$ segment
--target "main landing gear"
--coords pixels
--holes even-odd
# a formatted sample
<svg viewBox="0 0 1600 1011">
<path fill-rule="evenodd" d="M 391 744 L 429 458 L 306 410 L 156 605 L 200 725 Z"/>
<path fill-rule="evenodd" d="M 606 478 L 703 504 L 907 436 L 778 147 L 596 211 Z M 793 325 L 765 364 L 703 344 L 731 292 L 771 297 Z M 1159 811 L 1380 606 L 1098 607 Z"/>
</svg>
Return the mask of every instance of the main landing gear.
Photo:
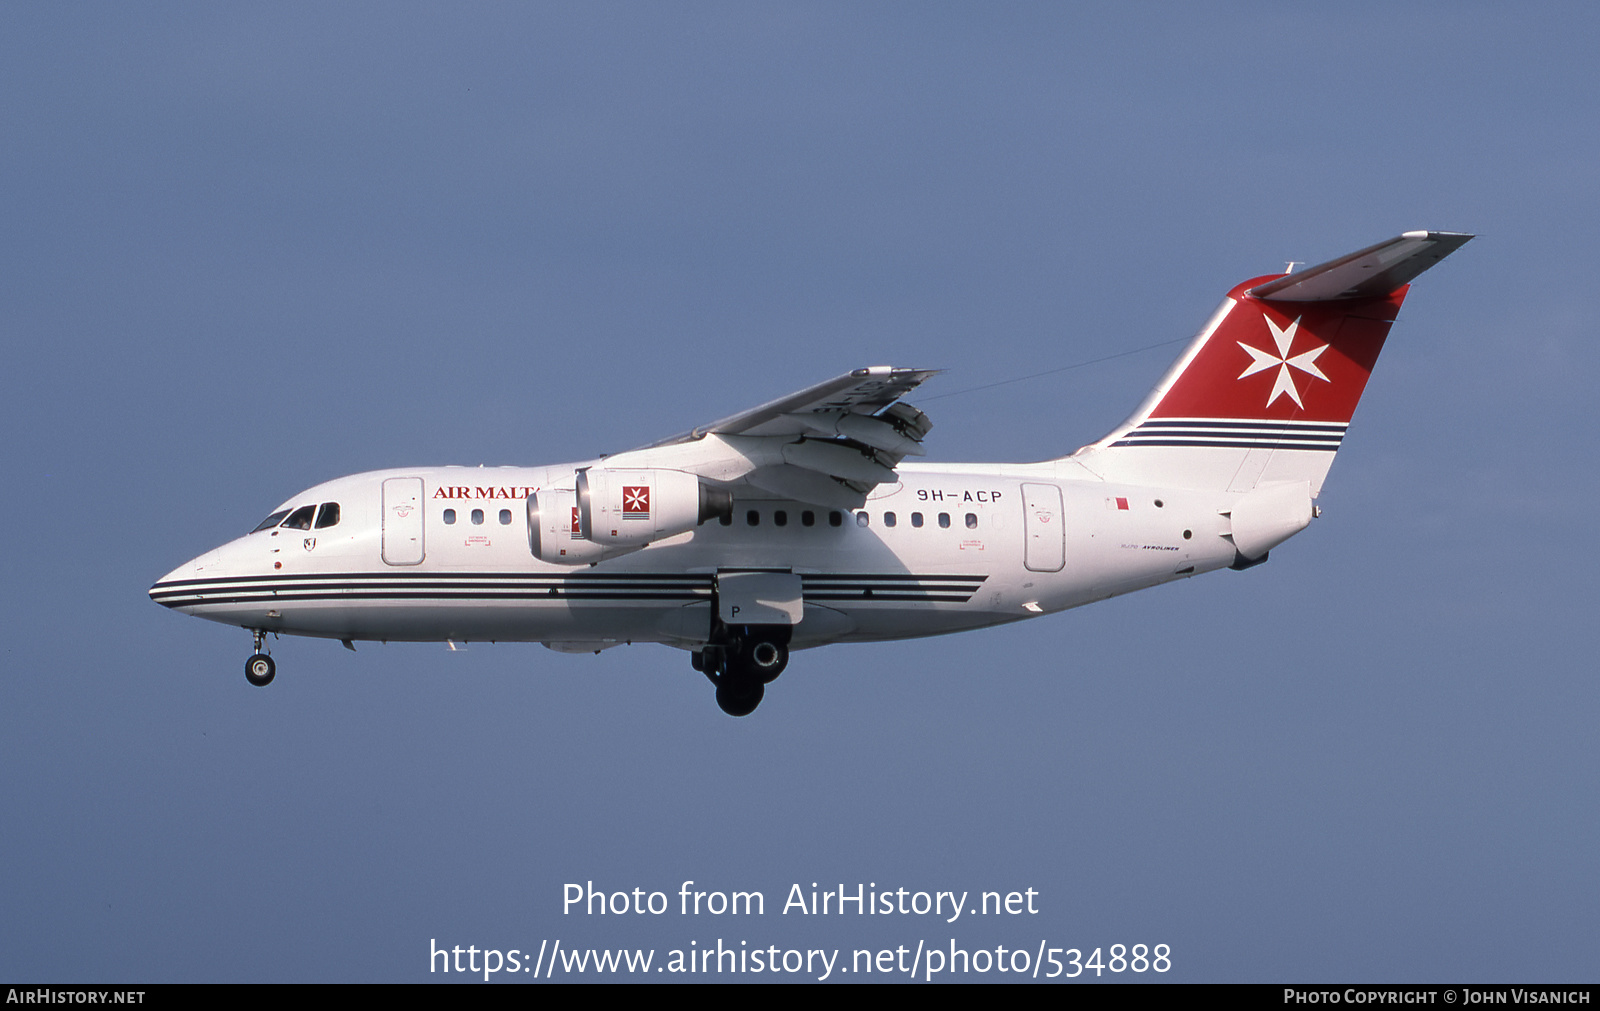
<svg viewBox="0 0 1600 1011">
<path fill-rule="evenodd" d="M 263 649 L 266 632 L 262 630 L 252 630 L 254 641 L 254 653 L 245 663 L 245 675 L 250 684 L 259 687 L 265 687 L 275 678 L 275 662 Z"/>
<path fill-rule="evenodd" d="M 791 626 L 776 625 L 772 626 L 723 626 L 717 639 L 691 654 L 691 665 L 715 684 L 717 705 L 730 716 L 744 716 L 754 711 L 764 698 L 764 688 L 782 673 L 788 662 L 788 645 L 792 630 Z"/>
</svg>

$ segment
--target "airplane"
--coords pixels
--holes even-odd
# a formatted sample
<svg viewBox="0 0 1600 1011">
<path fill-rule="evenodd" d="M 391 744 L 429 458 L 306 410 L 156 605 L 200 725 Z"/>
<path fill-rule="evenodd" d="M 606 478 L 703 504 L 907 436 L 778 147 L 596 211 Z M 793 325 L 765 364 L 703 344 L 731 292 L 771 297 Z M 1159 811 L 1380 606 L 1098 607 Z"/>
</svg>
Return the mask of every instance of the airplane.
<svg viewBox="0 0 1600 1011">
<path fill-rule="evenodd" d="M 1300 272 L 1258 277 L 1239 283 L 1133 414 L 1102 438 L 1060 458 L 1027 464 L 918 464 L 932 422 L 904 399 L 936 370 L 865 367 L 649 446 L 581 462 L 539 467 L 416 467 L 357 474 L 317 485 L 283 502 L 250 532 L 177 567 L 148 592 L 166 608 L 250 630 L 255 647 L 244 668 L 249 683 L 264 687 L 276 677 L 267 634 L 372 641 L 537 641 L 559 652 L 595 652 L 626 643 L 656 642 L 686 650 L 729 716 L 749 715 L 795 651 L 835 643 L 909 639 L 1015 622 L 1219 569 L 1248 570 L 1319 515 L 1316 499 L 1411 281 L 1474 237 L 1465 233 L 1412 231 Z"/>
</svg>

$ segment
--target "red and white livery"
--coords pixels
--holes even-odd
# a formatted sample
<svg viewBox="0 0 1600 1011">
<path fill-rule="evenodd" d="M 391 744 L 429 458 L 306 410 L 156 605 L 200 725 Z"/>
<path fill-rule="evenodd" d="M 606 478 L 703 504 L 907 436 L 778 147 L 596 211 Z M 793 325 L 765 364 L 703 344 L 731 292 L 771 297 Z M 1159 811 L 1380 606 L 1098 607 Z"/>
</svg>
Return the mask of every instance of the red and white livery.
<svg viewBox="0 0 1600 1011">
<path fill-rule="evenodd" d="M 536 641 L 562 652 L 590 652 L 625 643 L 658 642 L 687 650 L 728 714 L 752 712 L 794 648 L 926 636 L 1020 620 L 1220 568 L 1247 569 L 1312 521 L 1321 488 L 1412 279 L 1471 239 L 1471 235 L 1417 230 L 1301 272 L 1256 278 L 1238 285 L 1141 406 L 1109 435 L 1065 457 L 1032 464 L 916 464 L 932 422 L 903 399 L 935 372 L 890 366 L 861 369 L 650 446 L 590 461 L 542 467 L 421 467 L 360 474 L 321 484 L 287 500 L 252 532 L 178 567 L 150 588 L 152 598 L 173 609 L 252 630 L 256 645 L 245 675 L 258 686 L 272 681 L 276 664 L 264 649 L 268 632 L 354 641 Z"/>
</svg>

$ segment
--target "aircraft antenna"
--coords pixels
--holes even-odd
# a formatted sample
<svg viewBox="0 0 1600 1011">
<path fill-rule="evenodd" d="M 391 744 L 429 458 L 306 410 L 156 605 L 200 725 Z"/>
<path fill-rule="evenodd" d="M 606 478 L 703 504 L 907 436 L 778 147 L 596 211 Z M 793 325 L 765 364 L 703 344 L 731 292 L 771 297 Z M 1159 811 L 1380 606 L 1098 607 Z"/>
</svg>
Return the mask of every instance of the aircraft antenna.
<svg viewBox="0 0 1600 1011">
<path fill-rule="evenodd" d="M 927 402 L 990 389 L 1091 366 L 1157 349 L 1191 341 L 1194 337 L 1191 335 L 1104 356 L 1038 372 L 931 396 L 918 398 L 920 402 Z"/>
</svg>

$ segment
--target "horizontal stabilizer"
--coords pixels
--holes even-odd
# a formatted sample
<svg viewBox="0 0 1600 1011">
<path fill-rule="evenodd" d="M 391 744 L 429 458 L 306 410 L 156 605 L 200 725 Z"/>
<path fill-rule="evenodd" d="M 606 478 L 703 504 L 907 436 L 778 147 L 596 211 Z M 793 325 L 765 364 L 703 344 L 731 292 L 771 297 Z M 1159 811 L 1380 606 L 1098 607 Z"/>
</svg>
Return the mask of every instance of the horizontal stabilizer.
<svg viewBox="0 0 1600 1011">
<path fill-rule="evenodd" d="M 1249 294 L 1255 298 L 1277 302 L 1314 302 L 1385 297 L 1405 285 L 1471 239 L 1471 234 L 1430 231 L 1410 231 L 1400 236 L 1305 270 L 1287 275 L 1250 289 Z"/>
</svg>

